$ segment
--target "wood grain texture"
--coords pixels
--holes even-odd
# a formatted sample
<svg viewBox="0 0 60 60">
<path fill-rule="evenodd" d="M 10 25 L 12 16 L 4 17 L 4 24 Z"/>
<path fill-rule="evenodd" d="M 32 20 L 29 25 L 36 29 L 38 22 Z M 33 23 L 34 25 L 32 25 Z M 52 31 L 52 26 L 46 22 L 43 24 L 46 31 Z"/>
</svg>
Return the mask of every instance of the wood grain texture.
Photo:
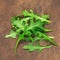
<svg viewBox="0 0 60 60">
<path fill-rule="evenodd" d="M 60 0 L 0 0 L 0 60 L 60 60 Z M 46 15 L 46 13 L 50 15 L 50 18 L 52 22 L 51 24 L 46 27 L 48 27 L 52 29 L 53 31 L 54 32 L 50 32 L 49 35 L 51 35 L 55 37 L 54 39 L 58 44 L 58 46 L 56 47 L 53 46 L 52 48 L 43 50 L 41 53 L 37 52 L 38 51 L 31 52 L 31 53 L 24 50 L 23 49 L 22 47 L 26 44 L 28 43 L 24 42 L 21 42 L 17 50 L 17 51 L 16 55 L 13 50 L 15 45 L 16 39 L 11 39 L 13 38 L 6 39 L 4 38 L 5 34 L 9 33 L 11 27 L 10 20 L 11 17 L 19 14 L 24 10 L 27 9 L 28 10 L 33 9 L 34 11 L 35 12 L 41 15 L 43 13 L 45 13 Z"/>
</svg>

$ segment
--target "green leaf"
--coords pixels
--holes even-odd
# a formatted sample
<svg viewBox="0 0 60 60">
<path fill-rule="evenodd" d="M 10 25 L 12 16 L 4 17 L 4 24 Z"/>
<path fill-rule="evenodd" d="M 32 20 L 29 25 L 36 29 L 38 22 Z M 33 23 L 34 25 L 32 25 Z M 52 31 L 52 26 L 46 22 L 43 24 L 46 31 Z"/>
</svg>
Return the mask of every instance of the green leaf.
<svg viewBox="0 0 60 60">
<path fill-rule="evenodd" d="M 15 31 L 11 30 L 10 34 L 5 36 L 5 38 L 11 38 L 9 37 L 13 38 L 16 38 L 17 33 Z"/>
<path fill-rule="evenodd" d="M 42 46 L 38 44 L 35 45 L 35 46 L 30 43 L 30 44 L 23 47 L 25 49 L 29 51 L 32 51 L 37 50 L 41 51 L 46 48 L 50 48 L 52 46 Z"/>
<path fill-rule="evenodd" d="M 23 14 L 24 16 L 28 16 L 36 19 L 37 21 L 38 19 L 42 21 L 40 22 L 44 22 L 44 21 L 48 23 L 50 23 L 52 22 L 48 20 L 44 18 L 43 18 L 38 15 L 34 13 L 31 13 L 31 10 L 29 13 L 26 9 L 24 12 L 23 10 Z"/>
<path fill-rule="evenodd" d="M 45 15 L 43 13 L 41 17 L 47 19 L 48 20 L 49 19 L 49 15 Z"/>
<path fill-rule="evenodd" d="M 43 37 L 43 40 L 47 41 L 53 44 L 53 45 L 57 45 L 55 41 L 54 42 L 53 38 L 45 34 L 46 33 L 37 32 L 36 35 L 37 33 L 40 38 L 41 36 L 41 40 Z"/>
</svg>

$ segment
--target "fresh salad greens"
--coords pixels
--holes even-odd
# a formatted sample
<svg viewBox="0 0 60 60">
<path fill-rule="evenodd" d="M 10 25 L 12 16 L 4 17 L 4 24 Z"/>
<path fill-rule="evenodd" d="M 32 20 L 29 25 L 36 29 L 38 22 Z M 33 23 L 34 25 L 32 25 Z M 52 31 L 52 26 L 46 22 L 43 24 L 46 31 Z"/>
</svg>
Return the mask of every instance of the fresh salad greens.
<svg viewBox="0 0 60 60">
<path fill-rule="evenodd" d="M 50 48 L 51 46 L 52 45 L 41 46 L 39 42 L 43 41 L 47 41 L 54 45 L 56 45 L 56 42 L 54 41 L 52 36 L 48 36 L 47 33 L 48 32 L 52 30 L 45 28 L 45 25 L 51 23 L 51 21 L 49 19 L 49 15 L 44 15 L 40 16 L 37 14 L 35 14 L 31 9 L 29 12 L 26 10 L 25 9 L 22 13 L 22 15 L 16 16 L 11 18 L 12 30 L 11 28 L 10 34 L 6 35 L 5 38 L 11 38 L 9 37 L 14 38 L 18 37 L 17 42 L 16 40 L 15 50 L 15 52 L 20 41 L 25 40 L 23 41 L 27 41 L 31 42 L 27 45 L 23 47 L 25 49 L 29 51 L 32 51 L 37 50 L 41 51 L 45 48 Z M 32 44 L 35 43 L 35 45 Z M 37 42 L 38 40 L 38 44 Z"/>
</svg>

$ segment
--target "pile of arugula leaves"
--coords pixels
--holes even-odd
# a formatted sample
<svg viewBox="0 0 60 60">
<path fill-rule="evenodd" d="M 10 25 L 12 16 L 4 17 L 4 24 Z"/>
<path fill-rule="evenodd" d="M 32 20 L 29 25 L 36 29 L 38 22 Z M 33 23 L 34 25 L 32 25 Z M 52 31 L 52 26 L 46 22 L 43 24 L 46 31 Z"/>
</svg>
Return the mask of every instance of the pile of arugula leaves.
<svg viewBox="0 0 60 60">
<path fill-rule="evenodd" d="M 40 43 L 39 42 L 44 41 L 47 41 L 54 45 L 56 45 L 56 42 L 54 41 L 52 36 L 48 36 L 47 33 L 48 32 L 52 30 L 45 28 L 45 25 L 51 23 L 50 19 L 49 21 L 49 16 L 48 15 L 44 15 L 40 16 L 37 14 L 35 14 L 31 9 L 29 12 L 26 10 L 25 9 L 22 13 L 22 16 L 18 15 L 20 16 L 15 16 L 11 18 L 12 30 L 11 29 L 10 34 L 5 36 L 7 38 L 11 37 L 12 38 L 16 38 L 17 35 L 18 38 L 16 42 L 15 50 L 15 52 L 18 45 L 21 40 L 27 41 L 31 42 L 29 44 L 23 47 L 25 49 L 29 51 L 32 51 L 37 50 L 41 51 L 45 48 L 50 48 L 52 45 L 41 46 Z M 36 41 L 40 41 L 38 42 Z M 34 44 L 35 42 L 35 46 Z"/>
</svg>

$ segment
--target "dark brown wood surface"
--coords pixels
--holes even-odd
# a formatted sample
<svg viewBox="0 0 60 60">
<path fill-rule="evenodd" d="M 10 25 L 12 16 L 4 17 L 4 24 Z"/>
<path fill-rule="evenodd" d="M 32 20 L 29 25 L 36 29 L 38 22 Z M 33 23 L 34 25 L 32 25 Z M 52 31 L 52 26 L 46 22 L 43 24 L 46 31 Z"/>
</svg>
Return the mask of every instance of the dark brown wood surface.
<svg viewBox="0 0 60 60">
<path fill-rule="evenodd" d="M 60 0 L 0 0 L 0 60 L 60 60 Z M 11 27 L 10 20 L 11 17 L 19 14 L 24 10 L 26 9 L 27 10 L 33 9 L 34 11 L 35 12 L 39 14 L 45 13 L 46 15 L 46 13 L 50 15 L 50 18 L 52 22 L 51 24 L 46 27 L 48 27 L 52 29 L 53 31 L 54 32 L 50 32 L 49 35 L 51 35 L 55 37 L 54 40 L 57 42 L 58 46 L 57 47 L 53 46 L 53 47 L 49 49 L 45 49 L 40 53 L 36 51 L 29 53 L 31 52 L 28 52 L 22 48 L 24 44 L 25 46 L 26 43 L 25 42 L 21 42 L 19 45 L 18 50 L 17 48 L 17 53 L 15 54 L 13 49 L 14 49 L 15 44 L 16 40 L 17 39 L 8 38 L 10 39 L 5 39 L 4 36 L 9 33 Z"/>
</svg>

